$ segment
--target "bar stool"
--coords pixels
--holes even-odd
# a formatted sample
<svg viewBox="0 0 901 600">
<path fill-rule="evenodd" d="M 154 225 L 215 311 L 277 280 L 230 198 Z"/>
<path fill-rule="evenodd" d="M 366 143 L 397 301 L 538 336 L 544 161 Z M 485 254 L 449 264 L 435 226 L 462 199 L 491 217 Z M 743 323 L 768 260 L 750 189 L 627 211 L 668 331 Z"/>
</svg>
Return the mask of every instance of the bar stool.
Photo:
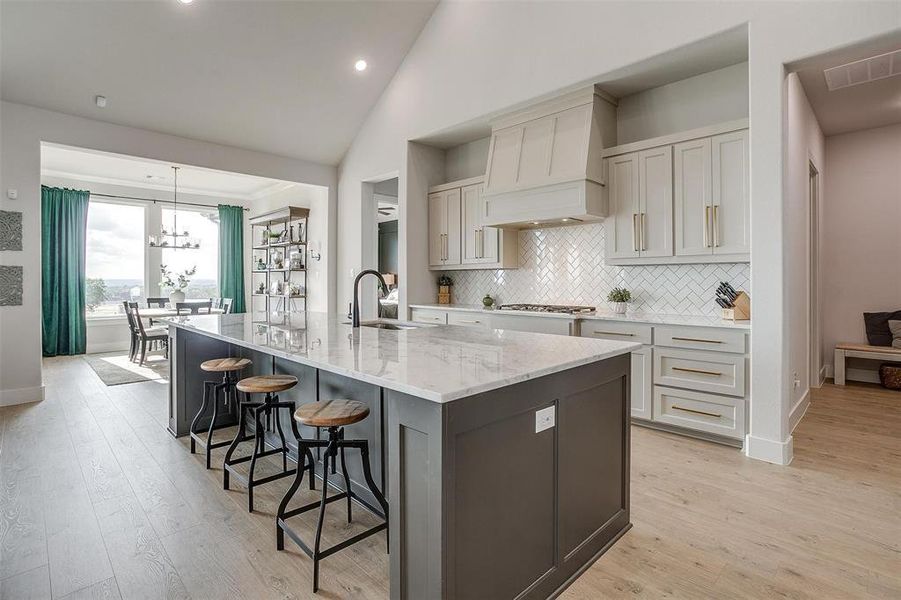
<svg viewBox="0 0 901 600">
<path fill-rule="evenodd" d="M 323 483 L 321 500 L 290 510 L 285 509 L 300 486 L 303 475 L 302 471 L 298 471 L 292 484 L 279 505 L 277 513 L 277 550 L 284 550 L 284 534 L 288 535 L 314 562 L 313 579 L 313 592 L 318 592 L 319 561 L 363 539 L 388 528 L 388 504 L 373 480 L 370 470 L 368 440 L 345 440 L 343 427 L 364 420 L 369 414 L 369 408 L 361 402 L 349 400 L 334 400 L 304 404 L 294 412 L 294 420 L 307 426 L 328 428 L 328 440 L 314 440 L 298 439 L 298 446 L 310 453 L 312 448 L 325 448 L 323 455 Z M 326 504 L 347 498 L 348 523 L 352 521 L 351 501 L 356 500 L 385 522 L 321 551 L 320 544 Z M 352 491 L 345 460 L 345 448 L 355 448 L 361 451 L 362 467 L 367 486 L 380 505 L 382 510 L 375 508 Z M 319 513 L 313 550 L 287 525 L 285 520 L 318 507 Z M 341 455 L 341 465 L 346 491 L 327 498 L 329 468 L 330 464 L 334 467 L 339 450 Z"/>
<path fill-rule="evenodd" d="M 198 443 L 205 448 L 206 460 L 206 468 L 211 469 L 211 450 L 229 445 L 231 441 L 212 442 L 213 431 L 230 426 L 214 426 L 219 413 L 219 398 L 221 392 L 223 399 L 223 405 L 227 408 L 232 398 L 237 404 L 236 379 L 234 375 L 253 363 L 248 358 L 220 358 L 204 361 L 201 365 L 201 369 L 206 372 L 216 373 L 220 372 L 224 374 L 221 383 L 213 381 L 204 381 L 202 404 L 190 427 L 190 452 L 194 454 Z M 212 398 L 213 406 L 213 413 L 205 440 L 201 438 L 197 429 L 197 424 L 206 410 L 209 399 Z"/>
<path fill-rule="evenodd" d="M 247 400 L 240 403 L 238 430 L 226 453 L 223 465 L 223 487 L 228 491 L 231 475 L 248 488 L 248 510 L 253 513 L 253 491 L 255 487 L 308 469 L 313 473 L 316 465 L 310 449 L 298 448 L 297 468 L 289 470 L 287 464 L 289 451 L 281 424 L 280 409 L 294 409 L 294 402 L 280 402 L 276 393 L 293 388 L 297 383 L 297 378 L 290 375 L 263 375 L 242 379 L 236 385 L 237 390 L 244 393 Z M 276 454 L 282 454 L 283 472 L 257 479 L 254 478 L 257 459 Z M 266 450 L 265 431 L 271 429 L 273 412 L 276 428 L 281 442 L 281 446 Z M 250 455 L 238 458 L 232 457 L 240 442 L 254 440 L 254 448 Z M 252 410 L 254 422 L 254 435 L 247 437 L 245 429 L 245 415 L 248 410 Z M 246 477 L 235 469 L 235 465 L 250 461 L 249 472 Z M 250 394 L 265 393 L 263 401 L 249 401 Z M 296 424 L 292 421 L 292 430 L 296 439 L 301 439 Z M 310 489 L 316 489 L 311 474 Z M 264 414 L 266 418 L 266 425 L 262 424 Z"/>
</svg>

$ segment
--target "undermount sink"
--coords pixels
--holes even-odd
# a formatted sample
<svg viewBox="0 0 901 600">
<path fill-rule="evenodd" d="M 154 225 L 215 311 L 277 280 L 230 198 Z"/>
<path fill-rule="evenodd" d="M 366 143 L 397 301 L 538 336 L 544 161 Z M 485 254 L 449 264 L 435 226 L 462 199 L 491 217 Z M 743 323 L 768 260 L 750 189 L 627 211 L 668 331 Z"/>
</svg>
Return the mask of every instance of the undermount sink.
<svg viewBox="0 0 901 600">
<path fill-rule="evenodd" d="M 381 322 L 371 322 L 367 323 L 361 323 L 361 327 L 368 327 L 389 330 L 404 330 L 415 329 L 418 327 L 415 325 L 409 325 L 405 324 L 403 325 L 391 323 Z"/>
<path fill-rule="evenodd" d="M 380 321 L 375 321 L 361 322 L 359 326 L 387 330 L 398 331 L 416 329 L 423 327 L 428 327 L 431 325 L 415 323 L 407 322 L 391 322 L 378 320 Z M 344 324 L 350 325 L 350 322 L 344 322 Z"/>
</svg>

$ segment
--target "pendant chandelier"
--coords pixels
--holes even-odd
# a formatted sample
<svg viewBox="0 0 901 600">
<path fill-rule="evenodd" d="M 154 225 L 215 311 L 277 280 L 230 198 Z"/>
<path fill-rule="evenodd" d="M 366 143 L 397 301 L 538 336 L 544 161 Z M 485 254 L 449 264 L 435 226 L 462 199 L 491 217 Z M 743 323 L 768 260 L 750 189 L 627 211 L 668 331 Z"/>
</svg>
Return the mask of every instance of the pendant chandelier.
<svg viewBox="0 0 901 600">
<path fill-rule="evenodd" d="M 167 227 L 165 223 L 161 225 L 160 234 L 149 235 L 149 247 L 155 247 L 181 249 L 200 249 L 200 243 L 199 239 L 192 237 L 187 229 L 179 230 L 177 222 L 177 214 L 178 209 L 177 202 L 177 180 L 179 167 L 173 166 L 174 178 L 173 201 L 173 215 L 171 228 Z"/>
</svg>

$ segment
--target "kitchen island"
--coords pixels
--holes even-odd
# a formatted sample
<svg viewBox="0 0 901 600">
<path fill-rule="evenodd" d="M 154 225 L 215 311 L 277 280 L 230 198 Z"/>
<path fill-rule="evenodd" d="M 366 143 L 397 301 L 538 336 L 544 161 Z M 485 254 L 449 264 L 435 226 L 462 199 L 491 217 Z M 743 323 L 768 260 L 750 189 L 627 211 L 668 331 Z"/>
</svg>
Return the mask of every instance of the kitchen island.
<svg viewBox="0 0 901 600">
<path fill-rule="evenodd" d="M 629 353 L 639 346 L 633 343 L 489 329 L 418 325 L 409 329 L 385 329 L 368 325 L 355 329 L 338 317 L 311 312 L 264 315 L 202 315 L 170 318 L 170 432 L 183 436 L 200 405 L 203 360 L 227 356 L 250 357 L 254 367 L 241 375 L 283 373 L 298 376 L 299 384 L 281 397 L 297 404 L 341 398 L 363 401 L 372 411 L 368 419 L 347 428 L 347 438 L 368 438 L 373 474 L 388 499 L 390 526 L 390 589 L 392 598 L 545 598 L 564 588 L 629 528 Z M 348 464 L 353 491 L 370 500 L 356 456 Z M 218 424 L 236 423 L 236 415 L 225 413 Z M 317 437 L 317 430 L 300 427 L 302 436 Z"/>
</svg>

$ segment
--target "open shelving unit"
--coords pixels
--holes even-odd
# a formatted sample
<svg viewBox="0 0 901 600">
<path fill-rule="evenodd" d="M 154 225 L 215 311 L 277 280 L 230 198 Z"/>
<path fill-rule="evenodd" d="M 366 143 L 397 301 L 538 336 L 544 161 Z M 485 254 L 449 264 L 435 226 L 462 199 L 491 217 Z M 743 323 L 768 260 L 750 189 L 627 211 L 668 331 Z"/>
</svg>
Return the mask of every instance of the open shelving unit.
<svg viewBox="0 0 901 600">
<path fill-rule="evenodd" d="M 273 312 L 288 311 L 306 311 L 307 289 L 307 241 L 309 209 L 289 206 L 250 218 L 252 242 L 252 280 L 251 307 L 253 314 L 265 313 L 268 320 Z"/>
</svg>

